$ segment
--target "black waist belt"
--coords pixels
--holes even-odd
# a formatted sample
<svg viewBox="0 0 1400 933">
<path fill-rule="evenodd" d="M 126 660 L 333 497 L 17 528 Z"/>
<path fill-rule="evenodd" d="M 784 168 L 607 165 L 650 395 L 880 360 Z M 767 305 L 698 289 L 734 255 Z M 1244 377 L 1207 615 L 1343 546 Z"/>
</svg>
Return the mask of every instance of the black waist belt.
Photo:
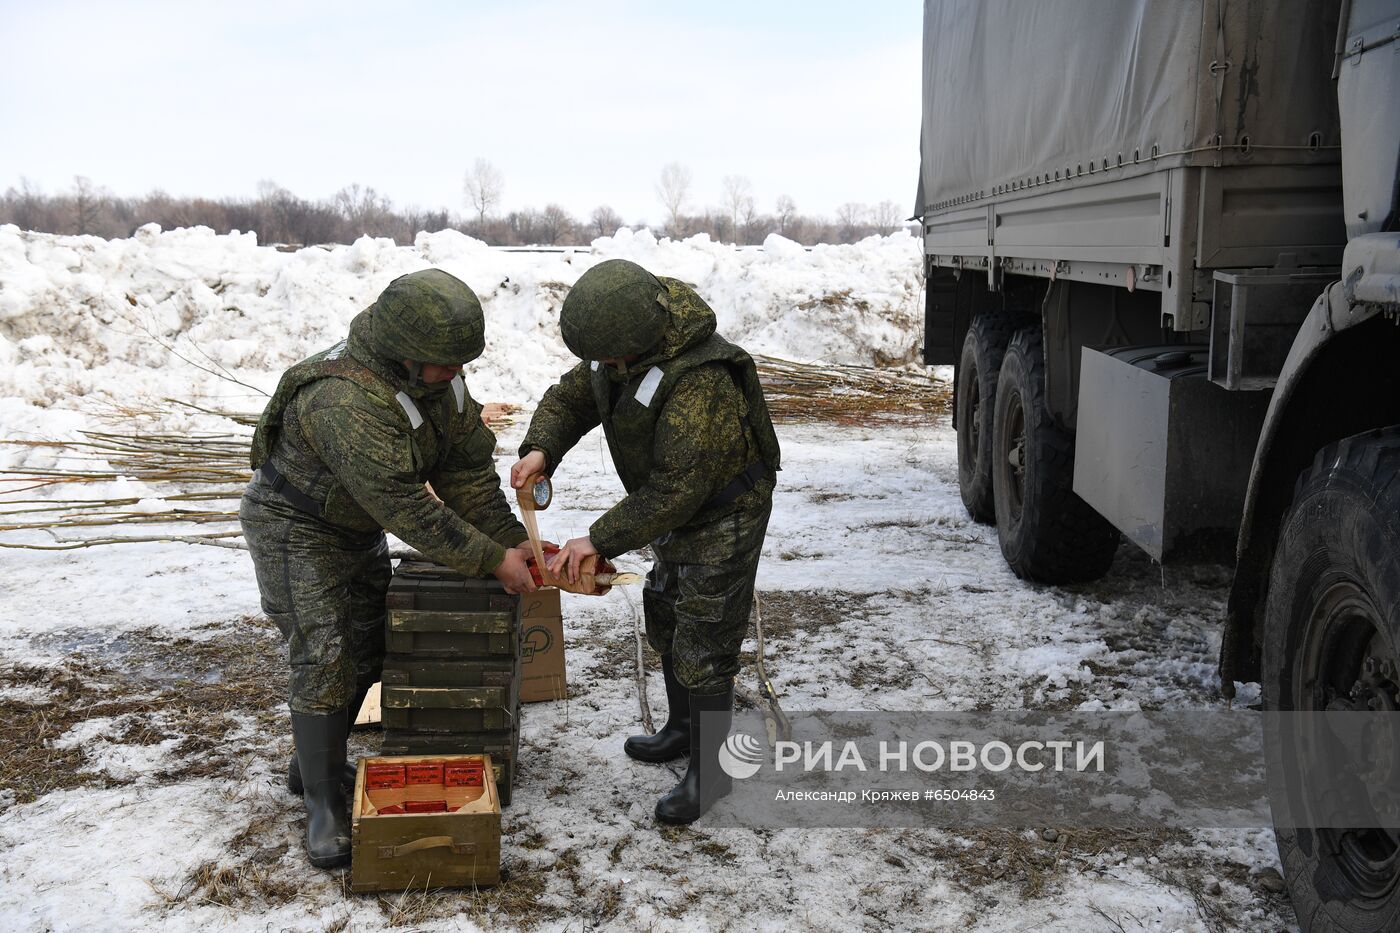
<svg viewBox="0 0 1400 933">
<path fill-rule="evenodd" d="M 769 474 L 766 463 L 760 458 L 752 463 L 712 499 L 706 504 L 705 508 L 716 508 L 730 504 L 742 495 L 749 491 L 762 479 Z"/>
<path fill-rule="evenodd" d="M 299 510 L 319 518 L 323 517 L 323 505 L 290 483 L 285 476 L 281 474 L 269 460 L 259 468 L 258 474 L 265 483 Z"/>
</svg>

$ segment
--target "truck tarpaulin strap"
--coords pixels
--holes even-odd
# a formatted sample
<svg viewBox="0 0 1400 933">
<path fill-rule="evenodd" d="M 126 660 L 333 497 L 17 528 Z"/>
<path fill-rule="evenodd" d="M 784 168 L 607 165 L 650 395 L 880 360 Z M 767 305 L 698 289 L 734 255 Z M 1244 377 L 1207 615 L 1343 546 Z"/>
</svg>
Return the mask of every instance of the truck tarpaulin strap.
<svg viewBox="0 0 1400 933">
<path fill-rule="evenodd" d="M 275 467 L 270 460 L 259 467 L 258 474 L 265 483 L 299 510 L 319 518 L 323 517 L 323 505 L 290 483 Z"/>
</svg>

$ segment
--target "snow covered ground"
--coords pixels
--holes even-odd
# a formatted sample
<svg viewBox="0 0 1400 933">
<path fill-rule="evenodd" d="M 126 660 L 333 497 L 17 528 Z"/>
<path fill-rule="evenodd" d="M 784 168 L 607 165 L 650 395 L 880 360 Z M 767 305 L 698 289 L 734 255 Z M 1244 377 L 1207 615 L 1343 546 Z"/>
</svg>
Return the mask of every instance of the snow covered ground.
<svg viewBox="0 0 1400 933">
<path fill-rule="evenodd" d="M 1022 831 L 759 831 L 656 827 L 650 808 L 676 778 L 670 770 L 625 759 L 620 742 L 638 728 L 632 607 L 624 596 L 564 597 L 571 699 L 526 707 L 516 798 L 504 817 L 503 885 L 487 891 L 351 896 L 342 873 L 313 871 L 302 857 L 300 804 L 279 785 L 290 747 L 276 634 L 259 615 L 251 568 L 243 552 L 170 544 L 141 544 L 63 552 L 0 551 L 0 697 L 9 718 L 0 740 L 0 926 L 6 929 L 461 930 L 500 928 L 1135 930 L 1281 929 L 1293 918 L 1274 881 L 1275 850 L 1268 830 L 1117 833 L 1031 826 Z M 549 327 L 563 292 L 588 263 L 620 254 L 697 284 L 719 313 L 722 331 L 753 349 L 791 358 L 905 362 L 918 340 L 918 246 L 905 236 L 807 252 L 779 241 L 745 254 L 712 244 L 620 236 L 585 254 L 499 254 L 454 234 L 425 237 L 412 249 L 365 241 L 348 248 L 280 253 L 241 239 L 179 231 L 112 243 L 0 231 L 0 436 L 61 434 L 98 421 L 115 401 L 143 404 L 180 391 L 224 407 L 256 407 L 224 381 L 172 360 L 151 334 L 197 361 L 203 352 L 249 384 L 268 388 L 284 365 L 338 338 L 347 320 L 394 274 L 437 263 L 462 276 L 484 295 L 492 339 L 468 383 L 484 401 L 530 401 L 568 362 Z M 785 460 L 760 577 L 770 672 L 786 709 L 1178 708 L 1217 705 L 1213 667 L 1229 573 L 1215 564 L 1162 569 L 1126 547 L 1104 581 L 1065 589 L 1024 585 L 1003 566 L 993 530 L 970 523 L 957 495 L 954 435 L 945 421 L 904 427 L 781 426 Z M 621 491 L 598 438 L 590 435 L 564 463 L 542 531 L 557 540 L 579 534 Z M 44 464 L 46 453 L 0 448 L 0 465 Z M 166 428 L 198 429 L 199 415 L 170 411 Z M 524 430 L 521 422 L 501 432 L 502 450 L 513 450 Z M 40 774 L 16 761 L 18 752 L 44 760 Z M 659 673 L 652 674 L 651 702 L 664 703 Z"/>
</svg>

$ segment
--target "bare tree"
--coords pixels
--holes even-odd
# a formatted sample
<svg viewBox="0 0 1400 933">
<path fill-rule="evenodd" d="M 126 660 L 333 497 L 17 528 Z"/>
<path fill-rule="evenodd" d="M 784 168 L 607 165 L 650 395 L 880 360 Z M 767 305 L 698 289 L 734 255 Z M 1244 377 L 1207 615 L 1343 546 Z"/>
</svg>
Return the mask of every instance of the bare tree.
<svg viewBox="0 0 1400 933">
<path fill-rule="evenodd" d="M 858 229 L 864 225 L 868 209 L 863 203 L 847 202 L 839 206 L 836 213 L 841 241 L 849 243 L 855 239 Z"/>
<path fill-rule="evenodd" d="M 97 224 L 107 206 L 108 197 L 105 192 L 98 188 L 86 176 L 75 176 L 74 181 L 73 208 L 73 220 L 74 232 L 80 235 L 96 233 Z"/>
<path fill-rule="evenodd" d="M 747 178 L 737 175 L 727 175 L 722 180 L 722 203 L 729 221 L 730 229 L 736 244 L 740 241 L 740 227 L 747 219 L 751 219 L 754 212 L 754 202 L 751 192 L 751 184 Z"/>
<path fill-rule="evenodd" d="M 602 205 L 594 209 L 590 218 L 591 232 L 599 237 L 612 235 L 624 225 L 622 218 L 614 209 L 606 205 Z"/>
<path fill-rule="evenodd" d="M 795 202 L 789 195 L 783 194 L 777 198 L 775 206 L 775 218 L 779 234 L 787 235 L 792 226 L 797 213 Z"/>
<path fill-rule="evenodd" d="M 381 195 L 372 187 L 363 187 L 355 182 L 336 193 L 334 201 L 337 210 L 351 227 L 350 234 L 355 235 L 383 233 L 387 220 L 393 209 L 389 199 Z"/>
<path fill-rule="evenodd" d="M 477 211 L 478 223 L 484 224 L 486 218 L 500 203 L 503 194 L 504 182 L 500 171 L 488 160 L 477 158 L 474 163 L 473 168 L 465 174 L 465 189 L 468 202 Z"/>
<path fill-rule="evenodd" d="M 0 192 L 0 224 L 12 223 L 37 232 L 68 234 L 76 230 L 107 237 L 129 236 L 143 224 L 153 221 L 168 229 L 202 224 L 222 234 L 234 229 L 254 233 L 262 244 L 310 244 L 349 243 L 362 234 L 392 238 L 400 244 L 412 243 L 416 232 L 454 228 L 495 245 L 520 245 L 532 243 L 577 243 L 591 236 L 612 234 L 624 224 L 615 210 L 599 205 L 583 226 L 555 203 L 541 211 L 528 207 L 503 215 L 457 219 L 449 211 L 395 206 L 372 188 L 352 184 L 328 200 L 306 201 L 271 180 L 259 183 L 256 197 L 214 199 L 175 197 L 158 190 L 137 198 L 117 197 L 84 178 L 74 187 L 50 196 L 25 179 Z M 684 197 L 671 217 L 671 231 L 682 233 L 706 232 L 715 242 L 757 243 L 773 230 L 803 245 L 848 242 L 873 232 L 900 228 L 898 213 L 890 201 L 872 208 L 854 202 L 843 205 L 835 218 L 799 214 L 791 196 L 777 198 L 775 214 L 759 214 L 753 207 L 746 180 L 736 177 L 726 180 L 731 203 L 702 210 L 684 207 Z M 688 172 L 675 165 L 681 184 L 668 190 L 688 195 Z M 644 219 L 633 223 L 638 230 L 647 227 Z"/>
<path fill-rule="evenodd" d="M 668 226 L 673 234 L 680 234 L 682 225 L 681 214 L 689 195 L 692 179 L 690 170 L 679 163 L 671 162 L 663 166 L 656 188 L 657 193 L 668 216 Z"/>
<path fill-rule="evenodd" d="M 547 205 L 540 216 L 538 228 L 539 232 L 540 242 L 549 245 L 557 244 L 563 240 L 571 240 L 577 224 L 573 217 L 560 205 L 552 203 Z"/>
<path fill-rule="evenodd" d="M 5 211 L 0 223 L 13 223 L 23 229 L 38 231 L 53 227 L 53 199 L 44 196 L 40 187 L 30 179 L 21 175 L 18 188 L 10 187 L 5 193 L 3 200 Z"/>
<path fill-rule="evenodd" d="M 882 236 L 886 236 L 894 232 L 899 226 L 902 212 L 894 201 L 885 200 L 876 205 L 873 210 L 872 221 L 877 233 Z"/>
<path fill-rule="evenodd" d="M 509 239 L 504 242 L 508 244 L 526 245 L 542 242 L 543 236 L 541 232 L 542 218 L 539 212 L 532 208 L 527 207 L 518 211 L 513 211 L 505 217 L 505 231 Z"/>
</svg>

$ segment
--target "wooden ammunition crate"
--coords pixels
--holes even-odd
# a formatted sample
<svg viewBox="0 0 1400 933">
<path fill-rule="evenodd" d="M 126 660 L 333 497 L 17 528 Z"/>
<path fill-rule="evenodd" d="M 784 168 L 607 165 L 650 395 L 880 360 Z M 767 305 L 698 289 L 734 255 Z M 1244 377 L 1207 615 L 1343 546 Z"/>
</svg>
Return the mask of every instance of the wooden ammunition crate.
<svg viewBox="0 0 1400 933">
<path fill-rule="evenodd" d="M 489 687 L 512 688 L 517 681 L 517 666 L 512 659 L 492 659 L 456 660 L 424 659 L 411 656 L 388 655 L 385 659 L 381 677 L 384 687 L 418 687 L 441 688 Z"/>
<path fill-rule="evenodd" d="M 499 798 L 502 806 L 510 806 L 519 748 L 519 729 L 497 732 L 455 733 L 431 733 L 412 731 L 386 730 L 380 754 L 392 756 L 485 754 L 491 758 Z"/>
<path fill-rule="evenodd" d="M 513 660 L 485 661 L 457 661 L 425 660 L 412 657 L 391 656 L 386 659 L 382 674 L 383 720 L 387 729 L 434 732 L 467 732 L 508 730 L 514 728 L 519 709 L 519 667 Z"/>
<path fill-rule="evenodd" d="M 394 571 L 386 599 L 386 651 L 392 655 L 412 656 L 418 659 L 519 658 L 519 597 L 508 594 L 495 578 L 468 578 L 432 564 L 405 561 Z"/>
<path fill-rule="evenodd" d="M 441 566 L 425 562 L 401 561 L 394 573 L 386 602 L 388 608 L 427 610 L 480 611 L 516 611 L 520 601 L 519 597 L 507 594 L 500 582 L 493 577 L 469 578 Z"/>
<path fill-rule="evenodd" d="M 488 771 L 494 764 L 488 754 L 439 756 L 373 757 L 360 760 L 352 806 L 352 844 L 351 889 L 357 892 L 494 885 L 500 882 L 501 812 L 496 785 L 489 780 L 476 787 L 418 784 L 395 788 L 369 789 L 366 780 L 367 765 L 384 764 L 446 763 L 473 757 Z M 456 812 L 382 814 L 379 808 L 440 799 L 450 806 L 460 807 Z"/>
<path fill-rule="evenodd" d="M 386 655 L 382 677 L 381 714 L 385 730 L 383 755 L 489 754 L 493 757 L 498 796 L 503 805 L 510 803 L 519 738 L 520 640 L 520 598 L 506 593 L 498 580 L 466 578 L 448 569 L 428 563 L 404 561 L 396 568 L 386 601 Z"/>
<path fill-rule="evenodd" d="M 381 717 L 385 729 L 441 733 L 455 733 L 508 730 L 514 727 L 519 703 L 512 705 L 513 691 L 508 687 L 410 687 L 384 685 L 381 697 Z"/>
<path fill-rule="evenodd" d="M 386 650 L 390 654 L 429 658 L 449 659 L 471 657 L 514 657 L 519 655 L 518 622 L 514 611 L 478 612 L 447 610 L 436 611 L 387 609 Z"/>
</svg>

